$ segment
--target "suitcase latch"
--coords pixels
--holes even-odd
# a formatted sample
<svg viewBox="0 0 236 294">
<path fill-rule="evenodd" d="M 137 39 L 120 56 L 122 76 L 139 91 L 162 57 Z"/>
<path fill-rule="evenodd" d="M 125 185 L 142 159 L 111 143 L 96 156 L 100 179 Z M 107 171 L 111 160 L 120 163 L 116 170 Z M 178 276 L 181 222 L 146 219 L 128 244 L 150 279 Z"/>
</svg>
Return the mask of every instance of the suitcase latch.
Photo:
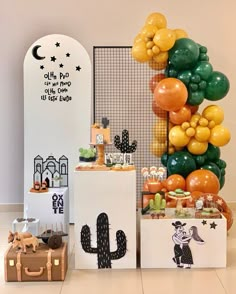
<svg viewBox="0 0 236 294">
<path fill-rule="evenodd" d="M 13 267 L 15 264 L 14 260 L 10 259 L 9 262 L 9 266 Z"/>
<path fill-rule="evenodd" d="M 60 262 L 59 263 L 59 259 L 54 259 L 54 264 L 55 266 L 59 266 Z"/>
</svg>

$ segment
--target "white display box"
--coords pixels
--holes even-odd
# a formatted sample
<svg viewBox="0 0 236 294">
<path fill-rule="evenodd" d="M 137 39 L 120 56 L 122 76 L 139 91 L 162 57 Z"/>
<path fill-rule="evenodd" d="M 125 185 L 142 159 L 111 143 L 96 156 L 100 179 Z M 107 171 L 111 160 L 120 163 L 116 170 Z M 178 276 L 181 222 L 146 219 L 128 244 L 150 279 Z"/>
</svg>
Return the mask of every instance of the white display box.
<svg viewBox="0 0 236 294">
<path fill-rule="evenodd" d="M 26 208 L 27 218 L 37 218 L 40 222 L 40 226 L 39 233 L 41 233 L 47 229 L 53 229 L 54 231 L 58 230 L 58 231 L 62 230 L 66 233 L 68 233 L 69 225 L 69 205 L 68 192 L 68 188 L 52 188 L 47 192 L 41 193 L 37 193 L 29 192 L 27 196 L 26 203 L 27 207 Z"/>
<path fill-rule="evenodd" d="M 75 192 L 74 198 L 75 202 L 75 269 L 87 269 L 110 268 L 115 269 L 136 268 L 136 171 L 76 171 L 74 176 Z M 103 251 L 107 253 L 106 258 L 104 258 Z M 83 248 L 83 246 L 87 248 L 87 253 Z M 125 253 L 123 250 L 126 245 Z"/>
<path fill-rule="evenodd" d="M 145 215 L 141 217 L 141 268 L 177 268 L 177 263 L 173 259 L 176 255 L 174 251 L 175 245 L 173 235 L 177 233 L 174 224 L 178 221 L 185 225 L 181 227 L 185 230 L 180 236 L 182 240 L 190 235 L 189 244 L 180 244 L 181 249 L 179 255 L 180 267 L 187 268 L 213 268 L 226 267 L 227 235 L 227 229 L 226 220 L 224 216 L 220 219 L 151 219 Z M 199 238 L 194 237 L 189 233 L 193 231 L 192 227 L 194 227 Z M 186 255 L 189 255 L 189 251 L 191 251 L 192 259 L 188 256 L 186 261 Z M 187 246 L 190 248 L 184 249 L 182 246 Z M 181 258 L 185 262 L 181 264 Z"/>
</svg>

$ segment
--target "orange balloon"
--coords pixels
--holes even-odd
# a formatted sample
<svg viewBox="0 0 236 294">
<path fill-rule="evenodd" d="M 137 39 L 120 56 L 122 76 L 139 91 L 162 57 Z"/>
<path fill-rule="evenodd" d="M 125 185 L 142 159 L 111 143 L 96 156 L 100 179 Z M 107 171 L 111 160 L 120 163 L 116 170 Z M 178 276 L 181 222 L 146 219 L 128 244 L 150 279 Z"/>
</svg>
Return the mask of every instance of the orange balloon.
<svg viewBox="0 0 236 294">
<path fill-rule="evenodd" d="M 167 111 L 176 111 L 178 110 L 185 105 L 186 101 L 187 101 L 188 93 L 187 89 L 183 82 L 175 78 L 165 78 L 158 83 L 154 91 L 154 98 L 156 101 L 157 106 Z"/>
<path fill-rule="evenodd" d="M 190 192 L 197 191 L 199 191 L 205 193 L 213 193 L 217 194 L 219 192 L 220 188 L 220 184 L 218 179 L 216 175 L 212 172 L 208 170 L 199 169 L 192 172 L 187 176 L 186 181 L 186 190 Z"/>
<path fill-rule="evenodd" d="M 198 111 L 199 107 L 199 105 L 194 106 L 186 104 L 190 109 L 192 114 L 196 113 Z"/>
<path fill-rule="evenodd" d="M 170 111 L 169 113 L 169 117 L 170 121 L 174 124 L 181 124 L 186 121 L 190 121 L 191 117 L 191 111 L 189 107 L 190 106 L 185 105 L 184 106 L 179 109 L 180 110 L 174 111 Z"/>
<path fill-rule="evenodd" d="M 157 105 L 155 100 L 153 100 L 152 103 L 152 110 L 156 116 L 158 116 L 160 118 L 167 119 L 167 111 L 166 111 L 162 109 L 158 106 Z"/>
<path fill-rule="evenodd" d="M 174 191 L 176 189 L 180 189 L 185 190 L 185 181 L 184 177 L 178 174 L 172 174 L 174 175 L 170 175 L 165 181 L 165 187 L 166 187 L 168 191 Z"/>
<path fill-rule="evenodd" d="M 162 73 L 158 74 L 157 74 L 153 76 L 149 83 L 149 87 L 152 93 L 154 93 L 155 88 L 158 83 L 163 79 L 165 78 L 165 75 Z"/>
</svg>

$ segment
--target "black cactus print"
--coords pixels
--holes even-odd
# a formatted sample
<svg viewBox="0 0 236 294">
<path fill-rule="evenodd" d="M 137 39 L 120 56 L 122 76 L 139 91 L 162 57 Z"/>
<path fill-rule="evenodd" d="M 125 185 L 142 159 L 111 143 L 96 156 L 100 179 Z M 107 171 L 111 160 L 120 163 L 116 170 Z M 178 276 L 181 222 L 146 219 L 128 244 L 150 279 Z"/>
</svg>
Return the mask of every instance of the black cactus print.
<svg viewBox="0 0 236 294">
<path fill-rule="evenodd" d="M 120 150 L 121 153 L 132 153 L 136 151 L 137 146 L 137 142 L 135 139 L 130 146 L 129 144 L 129 133 L 126 129 L 122 131 L 122 141 L 120 140 L 120 136 L 118 135 L 117 134 L 114 138 L 114 144 L 117 149 Z"/>
<path fill-rule="evenodd" d="M 126 236 L 122 230 L 119 230 L 116 232 L 117 250 L 113 252 L 110 251 L 109 223 L 107 213 L 101 213 L 97 218 L 97 247 L 91 247 L 91 234 L 90 229 L 88 225 L 83 225 L 81 232 L 81 244 L 84 251 L 88 253 L 96 253 L 98 262 L 98 268 L 111 268 L 111 260 L 121 259 L 126 254 L 127 248 L 127 241 Z"/>
</svg>

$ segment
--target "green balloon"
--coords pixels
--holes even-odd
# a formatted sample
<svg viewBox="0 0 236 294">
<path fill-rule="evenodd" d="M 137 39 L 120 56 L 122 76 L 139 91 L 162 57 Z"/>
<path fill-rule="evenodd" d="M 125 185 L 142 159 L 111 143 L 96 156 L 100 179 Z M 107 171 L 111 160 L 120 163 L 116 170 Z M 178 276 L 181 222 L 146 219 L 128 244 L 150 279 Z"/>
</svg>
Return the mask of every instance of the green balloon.
<svg viewBox="0 0 236 294">
<path fill-rule="evenodd" d="M 209 78 L 205 92 L 205 98 L 212 101 L 216 101 L 221 99 L 226 96 L 229 90 L 230 86 L 230 84 L 228 78 L 222 73 L 217 71 L 213 71 Z"/>
<path fill-rule="evenodd" d="M 227 165 L 225 161 L 221 159 L 219 159 L 216 161 L 215 162 L 220 169 L 224 168 L 225 169 Z"/>
<path fill-rule="evenodd" d="M 218 178 L 219 180 L 221 176 L 221 172 L 219 168 L 215 163 L 211 162 L 208 162 L 202 166 L 201 169 L 208 170 L 214 173 Z"/>
<path fill-rule="evenodd" d="M 194 155 L 194 157 L 197 167 L 200 167 L 204 165 L 206 161 L 206 159 L 205 155 Z"/>
<path fill-rule="evenodd" d="M 165 153 L 162 154 L 161 158 L 161 162 L 166 168 L 167 164 L 167 163 L 169 155 L 165 152 Z"/>
<path fill-rule="evenodd" d="M 166 69 L 165 71 L 165 75 L 168 77 L 171 77 L 176 78 L 178 74 L 178 72 L 173 66 L 169 65 Z"/>
<path fill-rule="evenodd" d="M 203 91 L 194 91 L 194 92 L 190 90 L 189 89 L 188 94 L 187 104 L 194 106 L 199 105 L 203 102 L 204 98 L 204 94 Z"/>
<path fill-rule="evenodd" d="M 219 180 L 220 185 L 220 189 L 222 189 L 225 183 L 225 176 L 221 176 Z"/>
<path fill-rule="evenodd" d="M 181 38 L 176 41 L 174 46 L 169 50 L 169 60 L 172 65 L 178 70 L 190 69 L 195 65 L 198 60 L 199 54 L 199 46 L 192 40 L 188 38 Z"/>
<path fill-rule="evenodd" d="M 216 162 L 220 157 L 221 154 L 220 149 L 219 147 L 215 146 L 210 143 L 208 143 L 208 148 L 206 152 L 204 154 L 206 157 L 208 161 Z"/>
<path fill-rule="evenodd" d="M 225 172 L 226 173 L 224 168 L 219 169 L 221 170 L 221 176 L 225 176 Z"/>
<path fill-rule="evenodd" d="M 193 71 L 194 73 L 199 75 L 203 80 L 208 80 L 208 79 L 212 73 L 213 72 L 213 68 L 211 64 L 209 62 L 205 61 L 200 61 L 200 63 L 199 61 Z"/>
<path fill-rule="evenodd" d="M 187 152 L 183 151 L 179 151 L 169 156 L 171 157 L 168 158 L 167 167 L 168 175 L 177 174 L 182 175 L 185 179 L 192 171 L 196 170 L 196 163 L 192 155 Z"/>
<path fill-rule="evenodd" d="M 191 70 L 187 70 L 183 71 L 180 71 L 178 74 L 177 78 L 183 82 L 186 86 L 188 85 L 191 79 L 192 75 Z"/>
</svg>

